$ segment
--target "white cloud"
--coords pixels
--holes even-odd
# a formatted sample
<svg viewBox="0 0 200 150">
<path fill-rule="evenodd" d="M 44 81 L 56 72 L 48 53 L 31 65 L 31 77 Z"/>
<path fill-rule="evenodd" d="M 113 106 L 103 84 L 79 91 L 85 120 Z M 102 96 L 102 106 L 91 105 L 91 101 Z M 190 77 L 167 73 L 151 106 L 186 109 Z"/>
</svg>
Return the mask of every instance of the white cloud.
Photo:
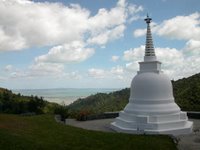
<svg viewBox="0 0 200 150">
<path fill-rule="evenodd" d="M 94 49 L 90 48 L 85 48 L 85 44 L 79 41 L 75 41 L 71 43 L 59 46 L 54 47 L 49 50 L 48 54 L 42 55 L 38 57 L 35 58 L 35 61 L 38 62 L 45 62 L 58 63 L 56 62 L 62 63 L 79 62 L 86 60 L 88 58 L 94 54 Z"/>
<path fill-rule="evenodd" d="M 125 0 L 119 0 L 116 6 L 110 10 L 109 11 L 103 8 L 99 10 L 97 14 L 89 19 L 89 24 L 90 28 L 91 36 L 87 41 L 91 44 L 104 45 L 108 42 L 119 38 L 123 36 L 124 31 L 126 27 L 125 26 L 126 21 L 127 23 L 127 18 L 131 18 L 139 15 L 135 15 L 142 10 L 143 10 L 142 6 L 132 5 L 125 2 Z"/>
<path fill-rule="evenodd" d="M 170 38 L 173 39 L 182 39 L 189 40 L 191 39 L 200 40 L 200 14 L 198 13 L 194 13 L 188 16 L 177 16 L 171 19 L 167 20 L 164 21 L 160 26 L 157 31 L 157 34 L 161 36 L 165 36 Z"/>
<path fill-rule="evenodd" d="M 107 72 L 105 70 L 101 69 L 92 68 L 88 70 L 88 75 L 94 78 L 105 78 L 107 76 Z"/>
<path fill-rule="evenodd" d="M 74 72 L 66 73 L 65 72 L 65 76 L 70 79 L 73 79 L 77 80 L 82 79 L 82 77 L 81 73 L 80 73 L 77 71 L 72 71 Z"/>
<path fill-rule="evenodd" d="M 199 41 L 191 39 L 192 40 L 189 40 L 186 44 L 185 49 L 184 47 L 184 52 L 188 54 L 189 55 L 200 55 L 200 39 Z"/>
<path fill-rule="evenodd" d="M 64 65 L 56 63 L 42 63 L 44 62 L 40 63 L 41 62 L 34 64 L 31 66 L 29 68 L 28 76 L 53 76 L 51 75 L 55 76 L 59 76 L 63 74 L 64 70 Z"/>
<path fill-rule="evenodd" d="M 143 45 L 137 48 L 131 49 L 124 51 L 124 57 L 123 55 L 124 60 L 129 61 L 137 61 L 137 62 L 142 60 L 143 59 L 145 46 Z"/>
<path fill-rule="evenodd" d="M 10 74 L 10 78 L 22 78 L 27 77 L 27 73 L 25 72 L 19 71 L 15 71 Z"/>
<path fill-rule="evenodd" d="M 157 57 L 157 59 L 161 61 L 162 63 L 163 61 L 163 66 L 168 69 L 173 68 L 177 66 L 183 65 L 182 64 L 184 61 L 184 54 L 182 53 L 183 52 L 174 48 L 167 48 L 169 47 L 163 48 L 159 48 L 159 47 L 155 49 Z"/>
<path fill-rule="evenodd" d="M 6 1 L 9 3 L 7 4 L 17 4 L 15 3 L 24 4 L 29 4 L 33 2 L 31 0 L 1 0 L 5 2 Z"/>
<path fill-rule="evenodd" d="M 139 12 L 143 11 L 144 8 L 142 6 L 138 6 L 134 4 L 131 4 L 128 6 L 128 10 L 130 14 L 134 15 Z"/>
<path fill-rule="evenodd" d="M 185 74 L 180 70 L 185 67 L 185 63 L 191 63 L 186 61 L 185 56 L 183 52 L 174 48 L 161 48 L 157 47 L 159 48 L 155 48 L 156 55 L 158 60 L 162 62 L 162 67 L 165 73 L 166 73 L 171 77 L 176 78 L 180 78 L 181 74 Z M 140 47 L 128 50 L 124 52 L 124 60 L 128 61 L 128 64 L 127 62 L 126 67 L 127 71 L 134 72 L 136 73 L 138 71 L 139 67 L 138 61 L 139 62 L 143 61 L 143 59 L 145 47 L 144 45 L 140 46 Z"/>
<path fill-rule="evenodd" d="M 1 38 L 0 42 L 1 46 L 0 50 L 15 50 L 35 46 L 41 46 L 50 45 L 61 44 L 67 41 L 68 42 L 75 40 L 81 39 L 83 34 L 88 28 L 87 22 L 89 15 L 89 10 L 84 9 L 77 5 L 72 5 L 68 7 L 63 5 L 59 3 L 39 3 L 27 1 L 26 0 L 20 1 L 7 0 L 0 2 L 0 21 L 1 19 L 0 28 L 0 34 Z"/>
<path fill-rule="evenodd" d="M 115 55 L 111 57 L 111 61 L 113 62 L 117 62 L 118 61 L 120 57 Z"/>
<path fill-rule="evenodd" d="M 136 16 L 135 15 L 144 9 L 140 6 L 128 4 L 125 0 L 119 0 L 116 5 L 116 6 L 110 9 L 101 8 L 95 15 L 91 16 L 90 11 L 76 4 L 65 5 L 60 3 L 37 2 L 26 0 L 7 0 L 0 2 L 0 42 L 0 51 L 15 50 L 19 50 L 32 47 L 52 46 L 47 54 L 42 55 L 35 58 L 35 62 L 56 63 L 61 63 L 80 62 L 85 60 L 94 54 L 94 49 L 90 47 L 97 45 L 104 47 L 109 42 L 121 38 L 124 34 L 127 18 Z"/>
<path fill-rule="evenodd" d="M 104 8 L 99 9 L 98 13 L 93 16 L 90 15 L 90 11 L 82 7 L 77 4 L 72 4 L 68 6 L 59 3 L 39 2 L 35 2 L 27 0 L 7 0 L 0 2 L 0 38 L 1 36 L 0 43 L 1 47 L 0 48 L 1 51 L 12 50 L 19 50 L 25 48 L 41 46 L 50 46 L 67 44 L 73 41 L 89 41 L 93 44 L 105 44 L 108 42 L 121 37 L 123 34 L 127 17 L 132 17 L 142 10 L 142 6 L 130 5 L 123 0 L 119 0 L 115 7 L 108 10 Z M 108 39 L 101 43 L 99 40 L 103 38 L 100 37 L 104 37 Z M 88 37 L 83 35 L 87 34 Z"/>
<path fill-rule="evenodd" d="M 134 61 L 132 62 L 125 63 L 127 64 L 125 65 L 126 69 L 125 67 L 126 71 L 131 72 L 135 73 L 134 74 L 139 70 L 139 66 L 138 62 Z"/>
<path fill-rule="evenodd" d="M 125 72 L 124 71 L 123 67 L 119 66 L 117 66 L 112 68 L 111 67 L 111 72 L 112 74 L 121 75 Z"/>
<path fill-rule="evenodd" d="M 136 14 L 144 10 L 145 9 L 141 6 L 139 6 L 132 4 L 131 3 L 128 7 L 128 13 L 132 15 L 128 20 L 129 24 L 130 23 L 134 21 L 139 19 L 143 19 L 144 18 Z"/>
<path fill-rule="evenodd" d="M 123 67 L 121 66 L 117 66 L 115 67 L 110 68 L 112 69 L 107 70 L 96 68 L 92 68 L 88 70 L 88 75 L 91 77 L 100 79 L 102 78 L 111 80 L 115 79 L 113 80 L 118 79 L 123 80 L 124 78 L 124 74 L 125 72 Z"/>
<path fill-rule="evenodd" d="M 65 69 L 63 64 L 55 63 L 51 63 L 37 62 L 30 66 L 29 66 L 28 70 L 25 71 L 25 70 L 14 68 L 12 65 L 12 70 L 9 71 L 9 75 L 7 79 L 9 80 L 10 79 L 38 79 L 42 77 L 43 80 L 43 78 L 54 79 L 68 79 L 77 80 L 82 79 L 82 75 L 79 71 L 65 72 Z M 5 76 L 4 79 L 6 79 Z M 2 78 L 3 80 L 3 77 Z"/>
<path fill-rule="evenodd" d="M 126 7 L 125 0 L 119 0 L 116 6 L 110 10 L 108 10 L 104 8 L 99 9 L 98 13 L 94 16 L 89 18 L 88 22 L 89 24 L 90 30 L 92 35 L 97 35 L 106 29 L 111 29 L 119 25 L 125 24 L 127 16 L 126 11 Z"/>
<path fill-rule="evenodd" d="M 124 73 L 124 69 L 121 67 L 117 66 L 116 69 L 114 66 L 111 70 L 111 74 L 112 73 L 111 77 L 113 77 L 115 79 L 123 80 L 125 76 Z"/>
<path fill-rule="evenodd" d="M 125 26 L 124 25 L 120 25 L 112 29 L 107 30 L 101 33 L 96 36 L 92 37 L 88 39 L 88 43 L 91 44 L 105 45 L 108 42 L 119 38 L 122 37 L 125 29 Z"/>
<path fill-rule="evenodd" d="M 199 68 L 200 60 L 199 54 L 195 55 L 188 55 L 188 47 L 192 48 L 189 50 L 194 50 L 193 48 L 197 46 L 198 48 L 198 45 L 195 41 L 194 43 L 196 44 L 186 44 L 185 48 L 181 50 L 178 50 L 174 48 L 155 48 L 156 55 L 158 60 L 162 62 L 162 70 L 172 79 L 177 79 L 195 74 L 195 73 L 200 72 L 200 66 Z M 136 48 L 125 51 L 123 56 L 125 61 L 128 61 L 128 63 L 126 63 L 126 70 L 130 72 L 135 73 L 139 70 L 139 66 L 138 62 L 143 61 L 144 51 L 144 46 L 142 46 L 137 48 Z M 195 51 L 196 53 L 196 48 Z"/>
<path fill-rule="evenodd" d="M 152 26 L 152 32 L 154 32 L 158 35 L 167 37 L 171 39 L 185 40 L 189 40 L 191 39 L 200 41 L 200 13 L 193 13 L 193 14 L 186 16 L 177 16 L 175 17 L 164 21 L 160 24 L 159 25 L 154 23 L 150 25 Z M 146 34 L 146 29 L 138 29 L 134 31 L 134 36 L 137 37 L 142 36 Z"/>
<path fill-rule="evenodd" d="M 65 5 L 61 3 L 40 2 L 36 2 L 29 0 L 2 0 L 0 3 L 0 46 L 1 44 L 0 51 L 17 50 L 28 48 L 40 47 L 49 46 L 50 48 L 48 53 L 40 56 L 36 57 L 34 63 L 24 70 L 7 66 L 7 71 L 9 70 L 10 77 L 15 78 L 22 78 L 53 77 L 57 77 L 61 76 L 65 78 L 74 79 L 79 79 L 85 75 L 80 75 L 79 71 L 74 71 L 66 73 L 64 63 L 81 62 L 87 59 L 93 55 L 95 51 L 92 47 L 97 46 L 105 47 L 108 42 L 121 38 L 124 34 L 128 21 L 131 22 L 141 17 L 137 14 L 143 10 L 142 6 L 132 5 L 124 0 L 118 0 L 117 5 L 110 9 L 103 8 L 99 9 L 97 13 L 93 15 L 91 15 L 90 11 L 76 4 Z M 122 79 L 125 70 L 119 65 L 108 70 L 98 69 L 93 68 L 88 70 L 87 75 L 96 78 L 109 78 Z M 113 60 L 116 61 L 120 58 L 116 56 Z"/>
<path fill-rule="evenodd" d="M 134 37 L 138 37 L 142 36 L 146 34 L 146 29 L 136 29 L 133 33 Z"/>
<path fill-rule="evenodd" d="M 44 77 L 57 77 L 64 76 L 64 65 L 60 64 L 52 63 L 36 63 L 32 65 L 28 68 L 28 70 L 17 69 L 17 68 L 12 67 L 12 70 L 9 71 L 9 76 L 7 77 L 16 79 L 21 78 L 27 78 Z"/>
<path fill-rule="evenodd" d="M 4 71 L 9 72 L 13 70 L 13 66 L 11 65 L 7 65 L 4 67 Z"/>
<path fill-rule="evenodd" d="M 6 80 L 6 77 L 4 77 L 0 76 L 0 81 L 2 81 Z"/>
</svg>

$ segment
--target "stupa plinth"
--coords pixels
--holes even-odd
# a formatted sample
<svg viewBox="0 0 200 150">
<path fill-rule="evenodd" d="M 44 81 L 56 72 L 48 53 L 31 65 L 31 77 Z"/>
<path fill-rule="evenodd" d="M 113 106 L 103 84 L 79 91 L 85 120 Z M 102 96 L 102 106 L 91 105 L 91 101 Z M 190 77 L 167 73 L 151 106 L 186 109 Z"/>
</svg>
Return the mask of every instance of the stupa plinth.
<svg viewBox="0 0 200 150">
<path fill-rule="evenodd" d="M 147 15 L 147 17 L 145 20 L 147 24 L 146 43 L 144 61 L 139 63 L 140 67 L 136 75 L 133 79 L 131 85 L 129 102 L 124 109 L 124 110 L 119 113 L 119 117 L 115 118 L 115 122 L 111 123 L 111 128 L 119 132 L 131 133 L 140 134 L 173 134 L 171 135 L 187 134 L 192 132 L 193 122 L 188 121 L 187 113 L 180 110 L 179 106 L 175 103 L 173 93 L 172 84 L 170 80 L 161 70 L 161 62 L 157 60 L 153 44 L 153 41 L 151 33 L 150 23 L 152 19 Z"/>
</svg>

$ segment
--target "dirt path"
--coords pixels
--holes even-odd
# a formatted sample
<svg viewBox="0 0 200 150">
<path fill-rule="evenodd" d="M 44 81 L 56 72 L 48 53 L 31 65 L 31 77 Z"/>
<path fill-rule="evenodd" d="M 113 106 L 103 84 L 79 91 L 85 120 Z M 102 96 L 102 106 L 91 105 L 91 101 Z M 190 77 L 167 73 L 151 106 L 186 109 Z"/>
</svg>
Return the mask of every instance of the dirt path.
<svg viewBox="0 0 200 150">
<path fill-rule="evenodd" d="M 66 119 L 66 122 L 64 122 L 68 125 L 71 125 L 77 127 L 90 130 L 103 131 L 110 132 L 114 132 L 110 127 L 110 123 L 114 121 L 114 119 L 102 119 L 98 120 L 84 121 L 79 121 L 72 119 Z"/>
<path fill-rule="evenodd" d="M 181 135 L 177 136 L 178 141 L 179 139 L 178 145 L 178 149 L 181 150 L 200 150 L 200 120 L 196 119 L 191 119 L 191 122 L 192 120 L 194 124 L 193 125 L 193 130 L 194 132 L 190 134 L 186 135 Z"/>
</svg>

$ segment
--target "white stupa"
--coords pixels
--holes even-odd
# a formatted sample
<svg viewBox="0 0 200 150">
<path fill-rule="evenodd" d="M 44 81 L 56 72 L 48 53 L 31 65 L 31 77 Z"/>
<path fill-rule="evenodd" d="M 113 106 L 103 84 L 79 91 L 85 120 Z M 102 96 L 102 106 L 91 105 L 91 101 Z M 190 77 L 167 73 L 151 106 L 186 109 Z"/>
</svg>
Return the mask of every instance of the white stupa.
<svg viewBox="0 0 200 150">
<path fill-rule="evenodd" d="M 131 84 L 131 88 L 129 102 L 124 109 L 124 110 L 119 113 L 119 117 L 115 118 L 115 122 L 111 123 L 111 128 L 119 132 L 133 133 L 144 134 L 170 134 L 174 135 L 183 134 L 187 134 L 192 132 L 193 123 L 189 121 L 186 112 L 182 112 L 179 107 L 174 101 L 172 85 L 170 80 L 161 70 L 161 62 L 157 61 L 154 49 L 150 26 L 151 18 L 147 16 L 146 20 L 147 26 L 146 43 L 144 60 L 143 62 L 139 62 L 140 68 L 136 75 L 133 79 Z"/>
</svg>

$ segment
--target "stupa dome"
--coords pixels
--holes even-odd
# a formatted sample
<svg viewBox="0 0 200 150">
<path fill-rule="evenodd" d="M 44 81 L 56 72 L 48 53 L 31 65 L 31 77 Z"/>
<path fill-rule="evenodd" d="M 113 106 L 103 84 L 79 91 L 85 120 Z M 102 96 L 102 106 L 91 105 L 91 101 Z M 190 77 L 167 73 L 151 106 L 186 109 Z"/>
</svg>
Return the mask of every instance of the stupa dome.
<svg viewBox="0 0 200 150">
<path fill-rule="evenodd" d="M 174 101 L 172 86 L 170 79 L 164 74 L 162 73 L 146 72 L 144 73 L 140 73 L 135 76 L 132 81 L 131 86 L 130 94 L 129 103 L 125 108 L 124 111 L 128 112 L 132 112 L 132 113 L 145 115 L 148 114 L 156 114 L 177 113 L 181 110 L 180 109 Z"/>
<path fill-rule="evenodd" d="M 147 72 L 145 73 L 141 73 L 136 75 L 133 79 L 131 85 L 131 92 L 130 90 L 131 96 L 129 97 L 134 97 L 135 99 L 148 100 L 156 99 L 160 100 L 165 99 L 173 99 L 172 85 L 170 79 L 166 75 L 162 73 L 157 73 Z"/>
</svg>

